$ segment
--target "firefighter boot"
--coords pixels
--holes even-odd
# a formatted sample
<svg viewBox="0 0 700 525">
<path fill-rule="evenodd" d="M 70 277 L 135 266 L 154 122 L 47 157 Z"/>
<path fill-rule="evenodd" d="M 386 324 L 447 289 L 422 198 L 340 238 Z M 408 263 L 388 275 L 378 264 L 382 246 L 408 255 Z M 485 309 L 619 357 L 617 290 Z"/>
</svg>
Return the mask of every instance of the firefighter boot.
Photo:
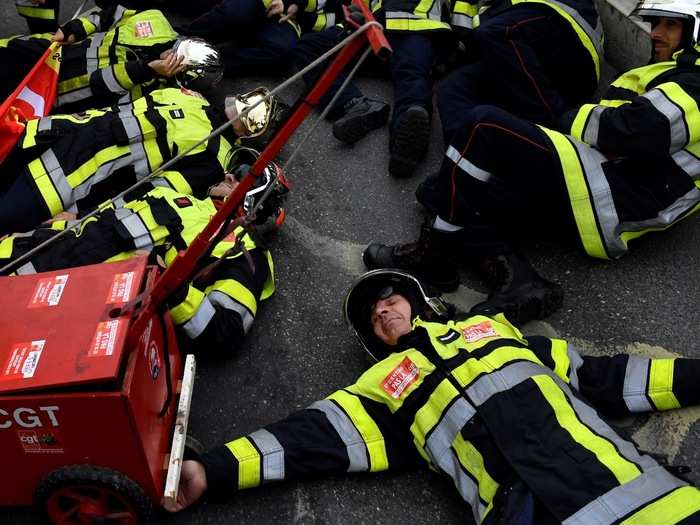
<svg viewBox="0 0 700 525">
<path fill-rule="evenodd" d="M 541 277 L 530 264 L 524 256 L 516 253 L 484 258 L 478 262 L 478 267 L 495 286 L 495 290 L 487 300 L 474 306 L 470 311 L 471 314 L 493 315 L 503 312 L 510 321 L 517 325 L 521 325 L 531 320 L 544 318 L 550 315 L 563 305 L 563 290 L 559 285 Z"/>
<path fill-rule="evenodd" d="M 459 284 L 459 277 L 456 259 L 456 249 L 460 232 L 448 232 L 435 229 L 426 224 L 422 227 L 420 237 L 416 242 L 391 246 L 373 243 L 368 246 L 362 254 L 363 262 L 368 269 L 385 268 L 394 268 L 406 270 L 427 283 L 442 291 L 453 291 Z"/>
<path fill-rule="evenodd" d="M 424 157 L 427 151 L 430 137 L 430 114 L 426 108 L 417 105 L 410 107 L 397 118 L 390 136 L 390 152 L 389 173 L 393 176 L 402 178 L 411 176 L 417 165 Z"/>
<path fill-rule="evenodd" d="M 335 138 L 347 144 L 353 144 L 375 129 L 382 127 L 386 122 L 389 116 L 390 106 L 382 101 L 371 99 L 365 96 L 354 98 L 345 104 L 343 108 L 343 114 L 333 123 L 332 132 Z"/>
</svg>

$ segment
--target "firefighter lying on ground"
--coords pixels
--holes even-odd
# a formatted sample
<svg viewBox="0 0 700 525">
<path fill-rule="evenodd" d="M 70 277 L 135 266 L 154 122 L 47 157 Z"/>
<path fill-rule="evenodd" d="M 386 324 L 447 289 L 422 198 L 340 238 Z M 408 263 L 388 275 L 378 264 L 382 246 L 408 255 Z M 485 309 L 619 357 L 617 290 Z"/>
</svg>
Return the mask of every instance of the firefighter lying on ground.
<svg viewBox="0 0 700 525">
<path fill-rule="evenodd" d="M 129 104 L 68 115 L 56 115 L 29 121 L 17 144 L 0 168 L 0 234 L 31 230 L 62 211 L 77 213 L 89 211 L 146 176 L 167 161 L 191 148 L 228 120 L 234 124 L 189 153 L 170 169 L 144 186 L 165 185 L 181 193 L 204 199 L 209 187 L 221 180 L 227 155 L 240 137 L 264 134 L 277 99 L 266 99 L 241 118 L 239 117 L 245 109 L 265 98 L 267 91 L 261 88 L 242 95 L 227 97 L 223 105 L 212 106 L 198 93 L 179 88 L 165 88 L 151 93 Z"/>
<path fill-rule="evenodd" d="M 60 4 L 60 0 L 15 0 L 15 4 L 18 14 L 24 18 L 31 33 L 36 33 L 53 32 L 57 30 Z"/>
<path fill-rule="evenodd" d="M 233 174 L 227 174 L 225 180 L 210 188 L 210 198 L 199 199 L 166 187 L 155 188 L 140 199 L 103 210 L 80 227 L 39 252 L 14 271 L 20 275 L 119 260 L 149 252 L 150 261 L 161 260 L 167 267 L 180 251 L 186 249 L 216 212 L 216 201 L 227 198 L 239 183 Z M 252 325 L 260 301 L 268 298 L 274 291 L 273 259 L 252 224 L 247 232 L 239 224 L 232 233 L 219 242 L 201 264 L 205 268 L 214 265 L 176 293 L 169 302 L 169 310 L 187 351 L 212 356 L 227 356 L 239 346 Z M 257 212 L 255 222 L 259 224 L 278 212 L 282 196 L 287 190 L 287 183 L 276 164 L 270 164 L 260 178 L 259 185 L 248 192 L 244 201 L 243 211 L 251 211 L 267 187 L 274 184 L 276 190 Z M 0 265 L 5 265 L 75 223 L 61 220 L 28 233 L 12 235 L 0 242 Z M 239 179 L 246 167 L 238 153 L 231 159 L 231 168 Z M 241 238 L 248 255 L 244 254 L 236 244 Z"/>
<path fill-rule="evenodd" d="M 368 268 L 392 267 L 412 270 L 445 290 L 458 286 L 458 263 L 464 262 L 482 271 L 495 290 L 486 302 L 476 306 L 471 312 L 488 314 L 505 311 L 508 319 L 517 324 L 549 315 L 562 305 L 563 293 L 560 286 L 541 278 L 515 246 L 516 236 L 544 230 L 564 238 L 579 238 L 584 250 L 593 257 L 611 260 L 622 256 L 628 251 L 628 242 L 648 232 L 666 229 L 700 208 L 700 144 L 696 130 L 700 124 L 700 46 L 698 42 L 698 5 L 676 1 L 662 4 L 640 3 L 635 12 L 652 22 L 653 63 L 624 73 L 614 81 L 599 104 L 587 104 L 562 116 L 564 134 L 518 118 L 500 108 L 481 105 L 468 114 L 463 128 L 452 137 L 438 175 L 423 182 L 415 195 L 436 217 L 433 223 L 424 225 L 417 243 L 391 246 L 371 243 L 362 256 Z"/>
<path fill-rule="evenodd" d="M 343 303 L 346 321 L 376 362 L 353 384 L 290 416 L 212 450 L 183 464 L 176 511 L 193 504 L 205 490 L 222 496 L 273 481 L 294 480 L 348 472 L 370 472 L 427 466 L 450 477 L 478 523 L 545 525 L 564 522 L 569 525 L 628 523 L 659 525 L 697 523 L 700 518 L 700 491 L 677 477 L 614 430 L 591 405 L 609 416 L 675 408 L 700 403 L 700 390 L 697 385 L 700 359 L 650 359 L 624 354 L 608 357 L 583 357 L 564 341 L 540 336 L 525 337 L 502 316 L 449 316 L 450 308 L 437 297 L 428 297 L 419 280 L 399 270 L 376 270 L 359 277 Z"/>
<path fill-rule="evenodd" d="M 57 96 L 53 113 L 68 113 L 132 102 L 145 94 L 167 86 L 173 78 L 179 85 L 192 90 L 205 93 L 221 79 L 223 69 L 218 50 L 203 40 L 180 38 L 160 10 L 135 11 L 119 5 L 102 10 L 95 9 L 65 24 L 54 34 L 33 34 L 0 40 L 0 60 L 4 73 L 0 97 L 6 98 L 23 79 L 53 40 L 68 45 L 63 45 Z"/>
</svg>

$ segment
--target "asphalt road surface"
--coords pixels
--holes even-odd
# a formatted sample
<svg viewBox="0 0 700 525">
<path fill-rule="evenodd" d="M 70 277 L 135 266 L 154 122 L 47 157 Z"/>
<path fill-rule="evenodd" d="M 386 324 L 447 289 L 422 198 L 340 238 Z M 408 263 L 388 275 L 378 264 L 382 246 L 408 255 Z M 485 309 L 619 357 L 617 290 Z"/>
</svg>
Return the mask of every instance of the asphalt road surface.
<svg viewBox="0 0 700 525">
<path fill-rule="evenodd" d="M 294 186 L 287 205 L 288 221 L 272 242 L 277 278 L 277 293 L 262 306 L 247 343 L 224 362 L 199 362 L 189 430 L 209 447 L 254 430 L 353 382 L 366 366 L 360 345 L 349 335 L 340 314 L 343 297 L 351 281 L 363 271 L 360 253 L 369 241 L 394 242 L 414 239 L 424 215 L 413 194 L 421 179 L 438 169 L 443 147 L 436 115 L 429 155 L 412 178 L 400 181 L 388 175 L 388 131 L 383 128 L 351 147 L 335 142 L 329 124 L 322 121 L 315 133 L 305 144 L 286 174 Z M 671 353 L 700 357 L 697 334 L 700 323 L 698 288 L 700 257 L 700 219 L 694 216 L 669 231 L 637 240 L 627 258 L 611 263 L 588 259 L 578 248 L 545 241 L 530 243 L 527 251 L 542 274 L 561 283 L 566 293 L 564 308 L 543 323 L 532 323 L 526 330 L 565 337 L 592 354 L 631 351 L 660 355 Z M 181 514 L 163 518 L 172 524 L 287 523 L 301 524 L 420 523 L 471 523 L 470 514 L 449 482 L 428 471 L 351 476 L 266 487 L 238 494 L 227 502 L 205 502 Z M 675 463 L 692 467 L 691 480 L 700 482 L 698 408 L 620 422 L 646 449 L 669 454 Z M 484 285 L 465 270 L 461 288 L 449 298 L 465 308 L 484 296 Z M 226 79 L 221 92 L 239 92 L 261 84 L 273 87 L 287 72 L 271 72 L 270 76 Z M 27 31 L 9 0 L 0 5 L 0 35 L 6 36 Z M 369 96 L 391 100 L 391 86 L 386 80 L 362 78 L 359 83 Z M 0 510 L 0 524 L 30 524 L 38 521 L 30 509 Z M 81 2 L 62 0 L 62 21 L 72 14 Z M 282 162 L 302 140 L 298 131 L 282 154 Z M 298 88 L 283 95 L 290 103 L 299 92 Z M 523 178 L 528 176 L 527 166 L 523 166 Z M 307 120 L 301 132 L 312 124 Z"/>
</svg>

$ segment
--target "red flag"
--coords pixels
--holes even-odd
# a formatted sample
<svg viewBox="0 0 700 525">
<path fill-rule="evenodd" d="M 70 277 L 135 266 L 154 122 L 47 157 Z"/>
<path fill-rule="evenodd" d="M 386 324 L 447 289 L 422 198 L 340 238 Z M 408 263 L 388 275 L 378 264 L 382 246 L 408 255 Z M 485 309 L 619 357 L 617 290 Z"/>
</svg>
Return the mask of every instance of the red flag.
<svg viewBox="0 0 700 525">
<path fill-rule="evenodd" d="M 52 43 L 22 82 L 0 107 L 0 163 L 5 159 L 17 142 L 25 127 L 25 123 L 29 120 L 42 117 L 49 113 L 55 101 L 57 90 L 59 69 L 61 58 L 61 46 L 57 43 Z"/>
</svg>

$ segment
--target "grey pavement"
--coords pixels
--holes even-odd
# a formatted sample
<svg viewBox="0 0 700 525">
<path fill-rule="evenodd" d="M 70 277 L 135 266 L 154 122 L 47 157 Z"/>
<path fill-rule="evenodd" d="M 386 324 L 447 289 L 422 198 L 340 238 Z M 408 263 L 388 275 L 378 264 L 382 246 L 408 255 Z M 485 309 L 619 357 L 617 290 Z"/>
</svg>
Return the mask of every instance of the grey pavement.
<svg viewBox="0 0 700 525">
<path fill-rule="evenodd" d="M 390 243 L 415 239 L 424 214 L 414 198 L 415 188 L 424 177 L 437 171 L 443 150 L 438 121 L 434 115 L 431 150 L 414 177 L 402 181 L 388 176 L 388 130 L 377 131 L 350 148 L 334 141 L 329 124 L 323 121 L 286 173 L 294 185 L 287 207 L 289 220 L 271 243 L 276 265 L 277 293 L 262 306 L 247 343 L 225 361 L 199 363 L 189 430 L 208 446 L 217 445 L 278 419 L 354 381 L 366 365 L 360 347 L 348 333 L 340 315 L 341 302 L 350 282 L 362 272 L 361 250 L 370 240 Z M 527 330 L 565 337 L 591 353 L 608 353 L 631 350 L 658 356 L 670 352 L 699 358 L 698 267 L 700 260 L 700 219 L 696 215 L 664 233 L 653 234 L 633 243 L 632 252 L 622 260 L 608 263 L 587 258 L 576 246 L 546 241 L 531 242 L 527 251 L 536 267 L 547 277 L 561 283 L 566 293 L 564 308 L 543 323 L 532 323 Z M 284 524 L 441 523 L 471 523 L 470 514 L 449 482 L 428 471 L 340 477 L 310 482 L 272 485 L 238 494 L 226 502 L 206 502 L 178 515 L 163 518 L 173 524 L 277 523 Z M 675 463 L 692 466 L 691 480 L 700 482 L 698 409 L 690 409 L 675 414 L 647 416 L 620 422 L 646 448 L 671 455 Z M 450 298 L 465 308 L 484 295 L 485 286 L 465 271 L 462 288 Z M 5 0 L 0 8 L 0 36 L 25 31 L 10 2 Z M 271 86 L 282 78 L 282 73 L 268 77 L 227 80 L 222 89 L 237 91 L 260 84 Z M 362 78 L 359 83 L 369 96 L 391 100 L 391 86 L 384 80 Z M 0 523 L 35 524 L 35 514 L 26 509 L 2 509 Z M 281 160 L 288 156 L 301 139 L 298 132 L 285 150 Z M 64 1 L 64 17 L 73 12 L 78 0 Z M 298 90 L 284 95 L 291 103 Z M 534 175 L 523 165 L 523 177 Z"/>
</svg>

